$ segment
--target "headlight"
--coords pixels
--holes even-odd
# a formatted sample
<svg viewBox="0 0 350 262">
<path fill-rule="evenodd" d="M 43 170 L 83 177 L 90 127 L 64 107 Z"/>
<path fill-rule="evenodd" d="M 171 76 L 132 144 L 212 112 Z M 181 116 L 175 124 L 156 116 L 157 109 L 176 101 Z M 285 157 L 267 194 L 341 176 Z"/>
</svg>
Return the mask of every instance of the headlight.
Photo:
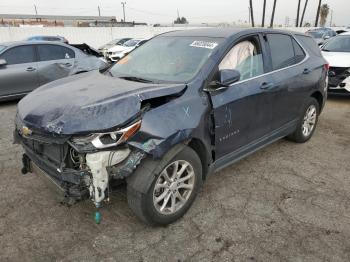
<svg viewBox="0 0 350 262">
<path fill-rule="evenodd" d="M 105 133 L 98 133 L 83 137 L 75 137 L 71 139 L 71 143 L 73 147 L 75 147 L 79 151 L 90 151 L 96 149 L 102 149 L 115 146 L 127 141 L 131 137 L 140 129 L 141 124 L 141 120 L 140 120 L 125 128 L 116 131 Z"/>
</svg>

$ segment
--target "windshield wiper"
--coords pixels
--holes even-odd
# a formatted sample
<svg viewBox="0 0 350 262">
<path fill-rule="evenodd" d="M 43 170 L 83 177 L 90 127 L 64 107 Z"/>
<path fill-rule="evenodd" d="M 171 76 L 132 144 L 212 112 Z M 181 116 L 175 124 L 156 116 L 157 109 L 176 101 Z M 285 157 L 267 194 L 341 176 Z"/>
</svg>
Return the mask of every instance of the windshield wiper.
<svg viewBox="0 0 350 262">
<path fill-rule="evenodd" d="M 117 77 L 119 78 L 130 81 L 132 81 L 144 83 L 153 83 L 153 81 L 148 79 L 140 78 L 142 77 L 130 76 L 119 76 L 121 77 Z"/>
</svg>

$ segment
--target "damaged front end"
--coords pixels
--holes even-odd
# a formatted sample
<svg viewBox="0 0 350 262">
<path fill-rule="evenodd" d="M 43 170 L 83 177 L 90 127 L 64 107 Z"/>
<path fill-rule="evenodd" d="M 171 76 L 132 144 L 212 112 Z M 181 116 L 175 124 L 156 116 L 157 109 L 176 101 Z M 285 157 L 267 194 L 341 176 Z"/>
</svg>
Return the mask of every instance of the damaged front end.
<svg viewBox="0 0 350 262">
<path fill-rule="evenodd" d="M 126 144 L 125 141 L 139 129 L 141 121 L 137 121 L 126 128 L 120 129 L 114 132 L 95 134 L 83 137 L 69 136 L 55 136 L 39 133 L 20 124 L 17 119 L 16 128 L 14 134 L 15 142 L 22 144 L 24 149 L 22 174 L 30 172 L 39 173 L 49 179 L 51 183 L 57 187 L 64 197 L 64 202 L 71 204 L 84 199 L 90 198 L 94 203 L 96 207 L 100 207 L 103 200 L 108 199 L 110 187 L 112 180 L 118 180 L 123 179 L 130 175 L 145 156 L 145 153 Z"/>
</svg>

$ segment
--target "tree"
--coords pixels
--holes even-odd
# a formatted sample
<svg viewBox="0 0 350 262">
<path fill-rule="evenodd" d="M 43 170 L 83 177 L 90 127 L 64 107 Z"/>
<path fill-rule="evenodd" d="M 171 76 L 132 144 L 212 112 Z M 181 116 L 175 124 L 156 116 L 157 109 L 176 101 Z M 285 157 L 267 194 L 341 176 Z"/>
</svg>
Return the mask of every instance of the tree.
<svg viewBox="0 0 350 262">
<path fill-rule="evenodd" d="M 178 17 L 174 22 L 174 24 L 188 24 L 189 23 L 185 17 L 180 17 L 182 18 Z"/>
<path fill-rule="evenodd" d="M 273 26 L 275 13 L 276 5 L 277 0 L 274 0 L 272 13 L 271 18 L 270 26 L 272 29 Z"/>
<path fill-rule="evenodd" d="M 326 22 L 330 9 L 328 4 L 323 4 L 320 9 L 320 24 L 323 28 L 325 26 Z"/>
<path fill-rule="evenodd" d="M 298 0 L 297 16 L 296 19 L 296 27 L 298 27 L 299 21 L 300 8 L 301 0 Z"/>
<path fill-rule="evenodd" d="M 316 15 L 315 26 L 316 28 L 318 25 L 319 16 L 320 12 L 321 2 L 323 0 L 319 0 L 319 2 Z"/>
<path fill-rule="evenodd" d="M 306 9 L 308 4 L 308 0 L 306 0 L 305 3 L 302 15 L 300 22 L 300 27 L 302 27 L 303 22 L 305 14 Z"/>
<path fill-rule="evenodd" d="M 250 13 L 252 25 L 253 28 L 255 26 L 254 21 L 254 16 L 253 7 L 252 0 L 249 1 L 250 9 Z"/>
</svg>

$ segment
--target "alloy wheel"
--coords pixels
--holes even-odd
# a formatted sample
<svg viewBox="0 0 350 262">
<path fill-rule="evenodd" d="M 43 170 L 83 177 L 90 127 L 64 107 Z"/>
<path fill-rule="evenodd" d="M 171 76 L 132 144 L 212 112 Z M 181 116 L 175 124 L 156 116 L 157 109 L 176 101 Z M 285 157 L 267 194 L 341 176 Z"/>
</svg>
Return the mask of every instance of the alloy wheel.
<svg viewBox="0 0 350 262">
<path fill-rule="evenodd" d="M 302 127 L 302 132 L 305 137 L 308 137 L 312 132 L 314 128 L 316 123 L 317 111 L 315 105 L 310 105 L 306 111 L 306 112 L 304 116 Z"/>
<path fill-rule="evenodd" d="M 158 212 L 165 215 L 169 215 L 173 214 L 182 208 L 187 202 L 190 197 L 194 187 L 195 183 L 195 175 L 194 170 L 191 164 L 184 160 L 176 160 L 170 164 L 162 171 L 157 180 L 153 192 L 153 202 L 154 206 Z"/>
</svg>

